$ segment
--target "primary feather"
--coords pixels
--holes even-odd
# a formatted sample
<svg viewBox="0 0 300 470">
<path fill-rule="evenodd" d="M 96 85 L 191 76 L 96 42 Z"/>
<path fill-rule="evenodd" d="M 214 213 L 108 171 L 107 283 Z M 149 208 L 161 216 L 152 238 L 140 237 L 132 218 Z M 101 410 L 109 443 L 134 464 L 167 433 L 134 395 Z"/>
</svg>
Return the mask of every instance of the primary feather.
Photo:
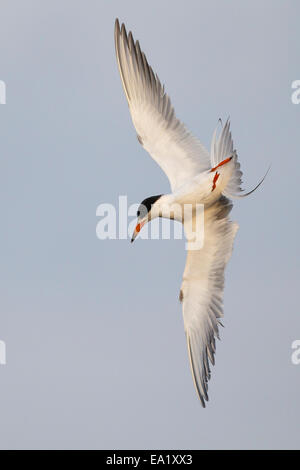
<svg viewBox="0 0 300 470">
<path fill-rule="evenodd" d="M 231 202 L 223 196 L 217 203 L 204 211 L 204 243 L 202 249 L 188 251 L 181 289 L 181 297 L 183 308 L 183 317 L 191 368 L 196 389 L 202 405 L 205 406 L 205 400 L 208 400 L 207 389 L 207 383 L 210 377 L 210 371 L 209 362 L 214 365 L 215 343 L 215 337 L 219 337 L 219 320 L 223 315 L 224 270 L 226 265 L 230 258 L 234 240 L 238 227 L 236 223 L 230 221 L 228 215 L 232 207 Z"/>
<path fill-rule="evenodd" d="M 177 118 L 169 97 L 165 92 L 157 75 L 155 75 L 140 47 L 139 42 L 134 40 L 131 32 L 127 35 L 124 23 L 121 27 L 116 19 L 115 28 L 115 43 L 117 59 L 122 82 L 132 118 L 140 142 L 167 175 L 173 191 L 188 181 L 194 176 L 210 168 L 210 154 L 203 146 L 185 127 Z"/>
</svg>

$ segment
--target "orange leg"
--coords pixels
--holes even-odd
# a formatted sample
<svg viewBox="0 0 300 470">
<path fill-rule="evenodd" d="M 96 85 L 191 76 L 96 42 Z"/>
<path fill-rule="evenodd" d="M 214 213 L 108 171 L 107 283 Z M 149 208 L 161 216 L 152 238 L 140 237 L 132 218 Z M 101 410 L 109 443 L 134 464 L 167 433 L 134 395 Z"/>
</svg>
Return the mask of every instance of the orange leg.
<svg viewBox="0 0 300 470">
<path fill-rule="evenodd" d="M 230 158 L 227 158 L 221 162 L 215 167 L 210 170 L 210 172 L 213 172 L 218 168 L 223 165 L 229 162 L 230 160 L 231 162 L 232 157 L 228 157 Z"/>
<path fill-rule="evenodd" d="M 210 191 L 213 191 L 216 187 L 216 183 L 218 179 L 220 174 L 217 172 L 216 171 L 215 177 L 214 175 L 212 190 Z"/>
</svg>

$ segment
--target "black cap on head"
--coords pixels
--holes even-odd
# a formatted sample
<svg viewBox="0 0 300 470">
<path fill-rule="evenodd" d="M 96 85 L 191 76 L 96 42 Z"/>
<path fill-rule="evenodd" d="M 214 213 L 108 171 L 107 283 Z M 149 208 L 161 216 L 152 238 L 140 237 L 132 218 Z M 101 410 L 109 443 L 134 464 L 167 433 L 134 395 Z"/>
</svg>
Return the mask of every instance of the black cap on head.
<svg viewBox="0 0 300 470">
<path fill-rule="evenodd" d="M 151 208 L 151 206 L 163 195 L 155 195 L 157 196 L 152 196 L 147 198 L 143 200 L 138 209 L 137 213 L 137 217 L 144 217 L 150 212 Z"/>
</svg>

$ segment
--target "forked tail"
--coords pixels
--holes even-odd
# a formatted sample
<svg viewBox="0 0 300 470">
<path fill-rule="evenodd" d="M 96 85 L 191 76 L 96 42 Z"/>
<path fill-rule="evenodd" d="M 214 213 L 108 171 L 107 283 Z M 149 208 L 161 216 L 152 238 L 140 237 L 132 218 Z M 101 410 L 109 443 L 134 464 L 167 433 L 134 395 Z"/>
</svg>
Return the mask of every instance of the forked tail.
<svg viewBox="0 0 300 470">
<path fill-rule="evenodd" d="M 262 183 L 265 179 L 271 167 L 269 167 L 263 178 L 260 181 L 254 188 L 246 193 L 242 193 L 245 191 L 241 188 L 242 180 L 241 181 L 242 174 L 236 150 L 234 150 L 232 136 L 230 130 L 230 122 L 228 118 L 222 130 L 220 135 L 217 140 L 217 127 L 215 130 L 212 138 L 211 149 L 211 159 L 212 171 L 213 171 L 220 166 L 230 161 L 232 161 L 234 165 L 234 169 L 228 183 L 222 193 L 229 198 L 240 198 L 248 196 L 256 190 Z M 218 121 L 222 124 L 221 120 Z"/>
</svg>

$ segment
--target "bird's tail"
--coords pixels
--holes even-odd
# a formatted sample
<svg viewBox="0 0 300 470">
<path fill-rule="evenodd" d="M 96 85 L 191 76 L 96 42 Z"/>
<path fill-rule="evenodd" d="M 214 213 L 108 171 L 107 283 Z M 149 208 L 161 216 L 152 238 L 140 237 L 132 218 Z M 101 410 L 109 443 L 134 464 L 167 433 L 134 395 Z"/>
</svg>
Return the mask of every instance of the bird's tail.
<svg viewBox="0 0 300 470">
<path fill-rule="evenodd" d="M 253 189 L 245 193 L 241 187 L 242 181 L 242 172 L 240 169 L 240 163 L 238 162 L 238 158 L 236 150 L 234 150 L 232 136 L 230 130 L 230 123 L 229 117 L 221 131 L 220 135 L 217 139 L 217 127 L 214 132 L 211 145 L 211 162 L 212 168 L 216 168 L 227 161 L 233 163 L 233 170 L 229 180 L 225 188 L 222 193 L 229 198 L 238 198 L 245 197 L 251 194 L 262 184 L 270 168 L 269 167 L 263 178 L 260 181 Z M 222 124 L 221 120 L 218 121 L 223 125 Z"/>
</svg>

